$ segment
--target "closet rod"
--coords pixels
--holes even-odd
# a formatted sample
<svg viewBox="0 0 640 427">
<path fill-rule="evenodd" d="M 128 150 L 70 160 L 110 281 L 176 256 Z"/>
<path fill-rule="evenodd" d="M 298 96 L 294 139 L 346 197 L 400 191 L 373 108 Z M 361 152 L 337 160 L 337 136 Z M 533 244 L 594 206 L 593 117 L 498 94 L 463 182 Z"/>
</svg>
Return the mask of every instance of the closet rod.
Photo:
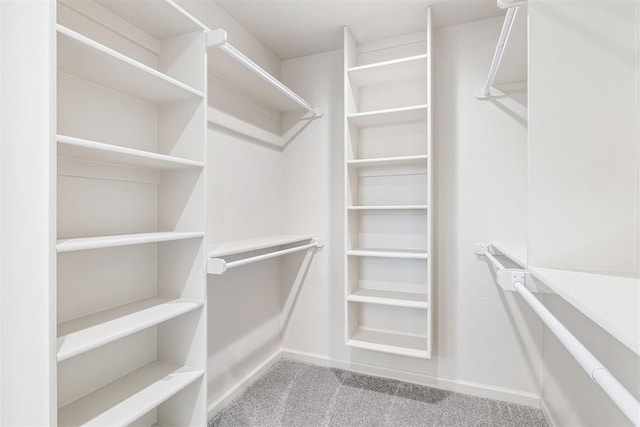
<svg viewBox="0 0 640 427">
<path fill-rule="evenodd" d="M 609 397 L 632 423 L 635 427 L 640 427 L 640 403 L 604 366 L 566 327 L 527 289 L 523 281 L 514 281 L 513 289 L 518 292 L 530 307 L 534 311 L 580 365 L 596 384 L 598 384 Z M 483 247 L 482 252 L 491 262 L 498 272 L 506 269 L 490 252 L 488 247 Z"/>
<path fill-rule="evenodd" d="M 314 238 L 311 243 L 304 245 L 256 256 L 235 261 L 227 262 L 221 258 L 208 258 L 208 267 L 207 269 L 209 274 L 222 274 L 228 270 L 237 267 L 277 257 L 314 248 L 321 248 L 325 245 L 323 239 Z"/>
<path fill-rule="evenodd" d="M 322 116 L 323 112 L 321 108 L 315 108 L 305 100 L 245 55 L 234 47 L 228 42 L 226 30 L 221 29 L 217 29 L 207 33 L 207 48 L 217 47 L 230 56 L 242 64 L 276 89 L 291 99 L 303 108 L 312 113 L 314 119 Z"/>
<path fill-rule="evenodd" d="M 505 46 L 507 42 L 514 20 L 518 7 L 519 6 L 513 6 L 508 8 L 496 49 L 495 50 L 488 77 L 486 82 L 479 95 L 476 96 L 477 99 L 486 99 L 491 97 L 490 92 L 495 80 L 503 55 Z"/>
</svg>

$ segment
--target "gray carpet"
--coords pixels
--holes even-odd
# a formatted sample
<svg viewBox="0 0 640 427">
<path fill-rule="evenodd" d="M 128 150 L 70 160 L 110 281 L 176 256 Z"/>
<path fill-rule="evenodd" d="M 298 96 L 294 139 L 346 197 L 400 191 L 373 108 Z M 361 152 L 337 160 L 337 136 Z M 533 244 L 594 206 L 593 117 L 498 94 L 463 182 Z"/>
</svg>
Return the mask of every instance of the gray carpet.
<svg viewBox="0 0 640 427">
<path fill-rule="evenodd" d="M 320 367 L 283 359 L 275 365 L 245 392 L 210 420 L 209 427 L 269 426 L 298 426 L 302 427 L 319 426 L 390 426 L 394 427 L 415 426 L 439 426 L 536 427 L 546 427 L 547 423 L 541 411 L 527 406 L 512 404 L 391 380 L 363 375 L 341 370 Z"/>
</svg>

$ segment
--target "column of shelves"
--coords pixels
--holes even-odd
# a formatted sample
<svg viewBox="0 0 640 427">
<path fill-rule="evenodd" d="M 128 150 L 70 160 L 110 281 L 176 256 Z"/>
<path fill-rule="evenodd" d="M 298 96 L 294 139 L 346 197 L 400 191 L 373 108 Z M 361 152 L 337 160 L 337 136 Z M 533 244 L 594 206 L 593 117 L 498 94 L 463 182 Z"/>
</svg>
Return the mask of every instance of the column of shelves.
<svg viewBox="0 0 640 427">
<path fill-rule="evenodd" d="M 346 344 L 354 348 L 421 358 L 431 358 L 432 221 L 431 140 L 430 9 L 427 9 L 427 33 L 359 45 L 345 27 L 345 216 L 346 258 L 345 291 Z"/>
<path fill-rule="evenodd" d="M 149 2 L 59 0 L 57 4 L 57 127 L 57 300 L 57 424 L 63 426 L 90 425 L 204 425 L 206 421 L 206 286 L 205 205 L 206 56 L 204 27 L 169 0 Z"/>
</svg>

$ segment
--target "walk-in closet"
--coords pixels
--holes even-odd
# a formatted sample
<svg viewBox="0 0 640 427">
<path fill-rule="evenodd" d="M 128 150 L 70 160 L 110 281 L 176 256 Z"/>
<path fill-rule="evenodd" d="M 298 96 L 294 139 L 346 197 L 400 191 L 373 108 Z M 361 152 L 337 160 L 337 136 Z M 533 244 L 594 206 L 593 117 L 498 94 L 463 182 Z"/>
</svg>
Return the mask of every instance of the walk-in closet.
<svg viewBox="0 0 640 427">
<path fill-rule="evenodd" d="M 640 427 L 640 0 L 0 0 L 0 426 L 403 427 L 485 426 L 506 427 Z"/>
</svg>

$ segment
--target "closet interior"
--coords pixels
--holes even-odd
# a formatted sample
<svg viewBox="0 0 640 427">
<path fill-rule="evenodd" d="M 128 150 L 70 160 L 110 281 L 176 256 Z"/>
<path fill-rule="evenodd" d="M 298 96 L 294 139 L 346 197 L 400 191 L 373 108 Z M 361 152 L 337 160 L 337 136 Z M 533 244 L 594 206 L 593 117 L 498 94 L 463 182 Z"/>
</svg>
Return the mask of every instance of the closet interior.
<svg viewBox="0 0 640 427">
<path fill-rule="evenodd" d="M 492 425 L 532 413 L 531 426 L 640 425 L 640 90 L 640 1 L 462 0 L 285 2 L 273 0 L 0 0 L 0 136 L 0 326 L 0 425 L 69 426 L 168 426 L 249 425 L 248 419 L 294 419 L 297 410 L 325 425 L 351 425 L 382 409 L 389 424 L 399 412 L 421 426 L 428 412 L 442 425 L 464 419 Z M 215 418 L 230 408 L 243 419 Z M 348 402 L 348 415 L 336 414 Z"/>
</svg>

